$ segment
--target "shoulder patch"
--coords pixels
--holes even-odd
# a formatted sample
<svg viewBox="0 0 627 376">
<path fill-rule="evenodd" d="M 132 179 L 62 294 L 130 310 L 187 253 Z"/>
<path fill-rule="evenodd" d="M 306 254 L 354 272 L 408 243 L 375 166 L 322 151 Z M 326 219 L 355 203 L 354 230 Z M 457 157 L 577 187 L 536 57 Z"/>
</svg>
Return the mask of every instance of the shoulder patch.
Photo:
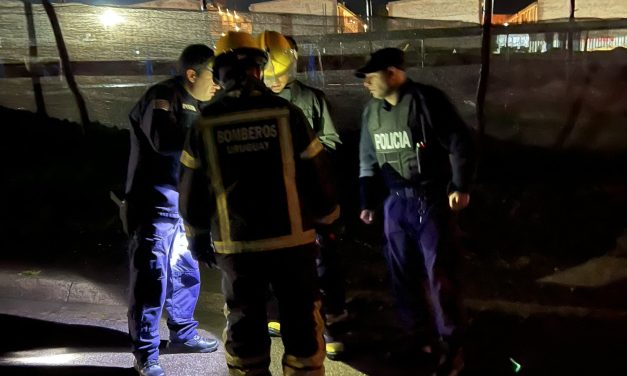
<svg viewBox="0 0 627 376">
<path fill-rule="evenodd" d="M 160 99 L 157 99 L 153 100 L 153 108 L 156 109 L 167 111 L 170 111 L 171 106 L 169 101 L 168 100 Z"/>
<path fill-rule="evenodd" d="M 190 104 L 184 103 L 183 102 L 182 107 L 183 109 L 195 112 L 197 112 L 197 111 L 196 107 Z"/>
</svg>

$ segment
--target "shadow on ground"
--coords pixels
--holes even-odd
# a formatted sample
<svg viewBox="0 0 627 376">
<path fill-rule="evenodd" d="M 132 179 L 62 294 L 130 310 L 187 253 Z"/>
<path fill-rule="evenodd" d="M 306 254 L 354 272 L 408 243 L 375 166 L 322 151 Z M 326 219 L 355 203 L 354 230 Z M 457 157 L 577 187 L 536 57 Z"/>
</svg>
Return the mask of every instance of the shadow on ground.
<svg viewBox="0 0 627 376">
<path fill-rule="evenodd" d="M 0 373 L 4 375 L 27 376 L 76 376 L 80 375 L 101 376 L 134 376 L 138 373 L 131 368 L 113 367 L 81 366 L 0 366 Z"/>
<path fill-rule="evenodd" d="M 0 314 L 0 327 L 9 328 L 13 334 L 0 342 L 0 356 L 12 352 L 50 348 L 70 348 L 87 351 L 93 351 L 97 349 L 101 351 L 115 351 L 126 352 L 130 351 L 130 341 L 127 333 L 107 328 L 94 326 L 73 324 L 66 324 L 4 314 Z"/>
<path fill-rule="evenodd" d="M 612 319 L 594 319 L 587 317 L 564 317 L 556 315 L 536 315 L 526 318 L 498 313 L 480 312 L 470 312 L 471 320 L 466 343 L 466 366 L 463 376 L 553 375 L 627 375 L 627 347 L 623 346 L 627 339 L 627 321 L 624 317 Z M 396 326 L 393 309 L 388 303 L 364 299 L 351 301 L 351 310 L 357 315 L 345 338 L 347 348 L 349 352 L 343 361 L 356 369 L 369 375 L 429 375 L 426 365 L 417 363 L 416 357 L 403 363 L 387 361 L 386 354 L 389 350 L 404 345 L 397 340 L 400 329 Z M 516 363 L 522 367 L 516 373 Z"/>
</svg>

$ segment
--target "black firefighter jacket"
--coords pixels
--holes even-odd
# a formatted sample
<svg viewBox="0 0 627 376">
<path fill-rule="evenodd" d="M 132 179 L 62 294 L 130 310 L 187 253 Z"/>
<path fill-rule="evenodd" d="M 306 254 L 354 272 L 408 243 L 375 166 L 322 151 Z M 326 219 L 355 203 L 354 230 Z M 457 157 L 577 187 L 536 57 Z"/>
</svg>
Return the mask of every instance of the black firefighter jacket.
<svg viewBox="0 0 627 376">
<path fill-rule="evenodd" d="M 258 80 L 250 79 L 242 89 L 225 91 L 203 110 L 202 116 L 190 131 L 181 157 L 182 169 L 179 187 L 180 193 L 180 211 L 185 223 L 191 251 L 202 258 L 202 252 L 210 252 L 209 245 L 212 239 L 216 253 L 235 253 L 265 251 L 294 247 L 315 242 L 314 224 L 331 223 L 339 216 L 339 208 L 330 175 L 328 158 L 321 143 L 313 132 L 301 110 L 271 92 Z"/>
</svg>

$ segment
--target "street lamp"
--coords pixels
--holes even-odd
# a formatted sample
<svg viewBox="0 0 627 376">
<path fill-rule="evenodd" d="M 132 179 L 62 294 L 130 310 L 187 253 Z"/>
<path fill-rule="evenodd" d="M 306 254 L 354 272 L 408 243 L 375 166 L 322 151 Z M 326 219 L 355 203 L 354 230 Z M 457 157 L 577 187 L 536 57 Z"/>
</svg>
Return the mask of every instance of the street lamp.
<svg viewBox="0 0 627 376">
<path fill-rule="evenodd" d="M 114 26 L 119 24 L 123 22 L 124 19 L 119 15 L 111 9 L 107 9 L 104 13 L 99 16 L 99 19 L 103 26 L 108 27 Z"/>
</svg>

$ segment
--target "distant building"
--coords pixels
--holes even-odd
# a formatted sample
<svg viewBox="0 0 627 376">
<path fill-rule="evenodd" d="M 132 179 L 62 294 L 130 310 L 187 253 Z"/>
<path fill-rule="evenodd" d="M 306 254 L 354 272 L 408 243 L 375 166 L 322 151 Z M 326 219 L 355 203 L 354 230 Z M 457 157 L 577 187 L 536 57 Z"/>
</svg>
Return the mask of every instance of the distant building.
<svg viewBox="0 0 627 376">
<path fill-rule="evenodd" d="M 251 4 L 249 7 L 249 12 L 260 13 L 295 14 L 324 16 L 338 16 L 338 6 L 342 6 L 334 0 L 275 0 Z"/>
<path fill-rule="evenodd" d="M 538 14 L 538 2 L 534 2 L 517 12 L 513 14 L 493 14 L 492 19 L 492 24 L 503 25 L 514 24 L 529 23 L 533 23 L 539 21 Z"/>
<path fill-rule="evenodd" d="M 460 21 L 478 24 L 481 22 L 481 4 L 480 0 L 401 0 L 389 2 L 386 7 L 390 17 L 403 18 L 409 18 L 427 20 L 456 21 Z"/>
<path fill-rule="evenodd" d="M 201 10 L 203 4 L 202 0 L 154 0 L 133 4 L 129 7 L 138 8 L 148 8 L 169 9 L 192 10 Z"/>
<path fill-rule="evenodd" d="M 507 15 L 495 14 L 492 19 L 493 24 L 509 25 L 555 20 L 566 21 L 570 16 L 570 0 L 538 0 L 514 14 Z M 523 49 L 532 52 L 544 52 L 550 49 L 566 47 L 566 33 L 543 33 L 534 35 L 524 34 L 518 34 L 498 35 L 496 42 L 498 50 L 504 47 L 509 48 Z M 618 47 L 627 48 L 627 33 L 623 30 L 593 30 L 583 34 L 576 32 L 573 47 L 575 51 L 588 51 L 611 50 Z M 627 0 L 576 0 L 575 9 L 575 20 L 627 18 Z"/>
<path fill-rule="evenodd" d="M 542 21 L 565 19 L 569 18 L 570 14 L 570 0 L 538 0 L 513 14 L 495 14 L 491 21 L 496 24 L 509 24 L 530 23 Z M 601 19 L 627 18 L 627 0 L 576 0 L 575 9 L 575 19 L 582 19 L 597 18 Z"/>
<path fill-rule="evenodd" d="M 256 13 L 287 14 L 319 16 L 333 17 L 337 17 L 337 32 L 342 33 L 355 33 L 364 31 L 364 22 L 353 12 L 344 5 L 334 0 L 277 0 L 251 4 L 249 8 L 249 12 Z"/>
<path fill-rule="evenodd" d="M 608 19 L 623 18 L 627 18 L 627 0 L 576 0 L 575 18 L 604 18 Z M 547 20 L 568 18 L 570 11 L 570 0 L 537 0 L 538 12 L 538 20 L 542 21 Z"/>
</svg>

